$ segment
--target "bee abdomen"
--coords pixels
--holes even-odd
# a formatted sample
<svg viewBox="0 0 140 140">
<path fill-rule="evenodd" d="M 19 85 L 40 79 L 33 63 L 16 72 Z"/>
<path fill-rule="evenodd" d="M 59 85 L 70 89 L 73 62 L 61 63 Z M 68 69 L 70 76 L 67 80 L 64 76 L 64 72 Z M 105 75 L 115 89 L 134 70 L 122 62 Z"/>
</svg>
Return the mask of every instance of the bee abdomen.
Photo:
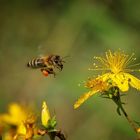
<svg viewBox="0 0 140 140">
<path fill-rule="evenodd" d="M 27 63 L 27 67 L 34 68 L 40 68 L 45 67 L 45 65 L 43 59 L 39 58 L 35 58 L 37 59 L 33 59 Z"/>
</svg>

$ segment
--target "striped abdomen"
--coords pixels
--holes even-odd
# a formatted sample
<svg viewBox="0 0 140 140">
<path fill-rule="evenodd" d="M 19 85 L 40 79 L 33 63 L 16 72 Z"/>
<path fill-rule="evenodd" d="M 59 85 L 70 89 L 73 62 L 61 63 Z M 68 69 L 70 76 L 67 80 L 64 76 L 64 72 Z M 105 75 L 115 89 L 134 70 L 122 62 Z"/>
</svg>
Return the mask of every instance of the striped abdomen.
<svg viewBox="0 0 140 140">
<path fill-rule="evenodd" d="M 42 68 L 47 66 L 44 64 L 44 59 L 40 58 L 36 58 L 34 59 L 33 59 L 27 63 L 27 66 L 31 68 Z"/>
</svg>

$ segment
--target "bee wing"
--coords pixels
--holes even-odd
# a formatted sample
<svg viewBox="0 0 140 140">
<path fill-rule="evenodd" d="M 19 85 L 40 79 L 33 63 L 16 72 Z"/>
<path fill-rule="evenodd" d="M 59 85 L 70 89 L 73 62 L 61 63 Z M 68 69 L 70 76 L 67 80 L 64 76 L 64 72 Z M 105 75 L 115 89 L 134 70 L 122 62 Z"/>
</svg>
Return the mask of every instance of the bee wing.
<svg viewBox="0 0 140 140">
<path fill-rule="evenodd" d="M 42 57 L 46 56 L 46 54 L 51 54 L 50 47 L 46 47 L 45 45 L 39 45 L 37 49 L 38 50 L 38 54 L 40 54 L 37 56 Z"/>
</svg>

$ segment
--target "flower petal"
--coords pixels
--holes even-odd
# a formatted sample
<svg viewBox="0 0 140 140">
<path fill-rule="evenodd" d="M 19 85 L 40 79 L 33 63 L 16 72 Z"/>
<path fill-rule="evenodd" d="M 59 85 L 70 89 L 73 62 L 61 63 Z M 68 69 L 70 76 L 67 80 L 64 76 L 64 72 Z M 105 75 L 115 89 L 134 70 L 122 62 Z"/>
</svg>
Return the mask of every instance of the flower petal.
<svg viewBox="0 0 140 140">
<path fill-rule="evenodd" d="M 78 108 L 82 103 L 83 103 L 90 97 L 94 94 L 98 92 L 99 91 L 95 90 L 97 91 L 93 90 L 91 91 L 90 91 L 81 96 L 75 103 L 74 105 L 74 109 Z"/>
<path fill-rule="evenodd" d="M 124 92 L 127 91 L 128 91 L 129 87 L 129 86 L 128 82 L 129 84 L 128 76 L 126 74 L 126 73 L 113 74 L 111 73 L 107 73 L 101 76 L 103 79 L 103 81 L 107 81 L 107 80 L 111 79 L 113 83 L 112 82 L 113 86 L 118 86 L 119 89 Z"/>
<path fill-rule="evenodd" d="M 112 75 L 112 79 L 113 81 L 118 87 L 122 92 L 128 91 L 129 87 L 128 83 L 128 79 L 125 74 L 126 73 L 121 73 L 119 74 L 118 74 L 114 75 L 116 74 Z"/>
<path fill-rule="evenodd" d="M 21 124 L 21 122 L 25 120 L 27 116 L 27 110 L 20 105 L 16 103 L 11 103 L 9 106 L 9 107 L 8 111 L 10 112 L 0 115 L 0 120 L 8 124 L 15 125 L 17 126 Z"/>
<path fill-rule="evenodd" d="M 49 121 L 51 117 L 50 118 L 50 113 L 47 105 L 45 101 L 44 101 L 42 105 L 42 107 L 41 118 L 42 124 L 45 128 L 48 124 L 48 120 Z"/>
<path fill-rule="evenodd" d="M 25 126 L 23 122 L 22 121 L 17 130 L 17 134 L 21 134 L 19 135 L 23 134 L 21 135 L 26 135 L 26 130 Z"/>
<path fill-rule="evenodd" d="M 104 74 L 98 77 L 99 78 L 100 78 L 104 81 L 106 81 L 112 78 L 110 78 L 111 73 L 107 73 L 105 74 Z"/>
<path fill-rule="evenodd" d="M 128 73 L 125 73 L 125 75 L 127 78 L 130 85 L 138 90 L 140 90 L 140 80 L 137 78 Z"/>
</svg>

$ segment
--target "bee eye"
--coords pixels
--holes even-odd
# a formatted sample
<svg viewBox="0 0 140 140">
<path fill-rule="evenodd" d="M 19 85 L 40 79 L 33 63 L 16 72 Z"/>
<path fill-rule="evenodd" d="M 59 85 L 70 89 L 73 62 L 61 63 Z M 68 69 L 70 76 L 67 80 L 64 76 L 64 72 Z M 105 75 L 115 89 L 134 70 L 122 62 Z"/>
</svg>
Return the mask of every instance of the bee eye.
<svg viewBox="0 0 140 140">
<path fill-rule="evenodd" d="M 58 60 L 55 60 L 55 63 L 58 63 Z"/>
</svg>

